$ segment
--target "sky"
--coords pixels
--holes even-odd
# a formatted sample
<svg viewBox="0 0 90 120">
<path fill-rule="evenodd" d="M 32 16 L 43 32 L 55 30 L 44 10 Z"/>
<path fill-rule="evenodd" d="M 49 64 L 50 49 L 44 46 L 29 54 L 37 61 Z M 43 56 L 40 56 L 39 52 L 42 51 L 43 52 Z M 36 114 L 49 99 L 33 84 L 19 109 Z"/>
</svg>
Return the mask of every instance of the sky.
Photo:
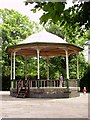
<svg viewBox="0 0 90 120">
<path fill-rule="evenodd" d="M 31 11 L 29 10 L 31 9 L 35 6 L 31 4 L 32 5 L 28 4 L 27 7 L 24 2 L 26 0 L 0 0 L 0 8 L 3 9 L 5 8 L 9 9 L 13 9 L 19 12 L 24 15 L 26 15 L 32 20 L 36 22 L 39 22 L 39 19 L 42 14 L 42 11 L 37 12 L 39 13 L 34 13 Z"/>
<path fill-rule="evenodd" d="M 34 13 L 31 11 L 29 10 L 31 9 L 35 6 L 32 4 L 25 5 L 24 1 L 26 0 L 0 0 L 0 8 L 3 9 L 5 8 L 9 9 L 13 9 L 19 12 L 24 15 L 27 15 L 30 19 L 31 20 L 32 20 L 39 23 L 39 19 L 40 17 L 43 13 L 44 12 L 40 11 L 36 13 Z M 73 0 L 67 0 L 68 2 L 67 8 L 68 7 L 72 5 L 72 3 L 71 1 Z"/>
</svg>

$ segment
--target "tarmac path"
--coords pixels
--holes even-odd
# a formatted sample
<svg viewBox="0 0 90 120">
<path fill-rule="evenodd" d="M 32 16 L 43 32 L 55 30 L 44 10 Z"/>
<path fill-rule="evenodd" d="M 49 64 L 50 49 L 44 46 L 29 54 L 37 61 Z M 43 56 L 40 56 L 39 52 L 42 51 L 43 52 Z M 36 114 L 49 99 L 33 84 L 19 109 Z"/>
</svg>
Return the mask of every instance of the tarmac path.
<svg viewBox="0 0 90 120">
<path fill-rule="evenodd" d="M 80 93 L 80 97 L 69 98 L 59 99 L 52 99 L 30 98 L 19 98 L 11 97 L 9 94 L 9 92 L 0 92 L 0 118 L 88 118 L 88 105 L 89 107 L 88 100 L 88 96 L 90 96 L 86 93 L 87 94 Z"/>
</svg>

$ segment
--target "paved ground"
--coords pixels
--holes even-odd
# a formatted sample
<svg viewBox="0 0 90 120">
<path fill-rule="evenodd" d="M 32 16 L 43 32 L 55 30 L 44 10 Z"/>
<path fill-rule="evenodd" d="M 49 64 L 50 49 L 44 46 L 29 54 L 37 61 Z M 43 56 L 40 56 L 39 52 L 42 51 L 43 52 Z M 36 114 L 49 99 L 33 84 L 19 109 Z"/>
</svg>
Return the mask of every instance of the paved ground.
<svg viewBox="0 0 90 120">
<path fill-rule="evenodd" d="M 32 98 L 17 98 L 9 96 L 9 92 L 0 92 L 0 96 L 3 96 L 1 97 L 0 98 L 0 117 L 3 118 L 88 118 L 88 94 L 80 94 L 80 97 L 71 98 L 57 99 L 48 99 Z"/>
</svg>

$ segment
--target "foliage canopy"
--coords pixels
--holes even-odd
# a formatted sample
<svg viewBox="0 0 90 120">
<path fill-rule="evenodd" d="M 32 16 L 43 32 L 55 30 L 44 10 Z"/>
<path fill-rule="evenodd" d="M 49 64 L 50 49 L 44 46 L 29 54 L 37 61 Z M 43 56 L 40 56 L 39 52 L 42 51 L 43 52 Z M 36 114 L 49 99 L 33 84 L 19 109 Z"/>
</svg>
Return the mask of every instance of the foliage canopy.
<svg viewBox="0 0 90 120">
<path fill-rule="evenodd" d="M 41 22 L 48 31 L 53 33 L 63 38 L 67 38 L 66 40 L 70 43 L 71 43 L 82 46 L 85 42 L 88 37 L 89 39 L 89 35 L 90 31 L 89 32 L 90 24 L 90 2 L 86 3 L 87 2 L 82 2 L 75 5 L 67 9 L 65 9 L 66 2 L 42 2 L 38 2 L 33 10 L 33 12 L 37 12 L 35 11 L 42 9 L 44 12 L 40 19 Z M 5 77 L 10 75 L 10 59 L 8 55 L 6 50 L 8 46 L 17 44 L 20 41 L 24 39 L 36 31 L 39 31 L 38 25 L 36 23 L 29 21 L 29 19 L 25 16 L 24 16 L 17 12 L 13 10 L 7 10 L 9 9 L 1 10 L 0 8 L 0 12 L 3 22 L 0 26 L 1 30 L 2 30 L 2 34 L 0 33 L 2 37 L 1 36 L 2 42 L 2 71 L 4 79 L 5 79 Z M 65 58 L 61 57 L 55 57 L 51 58 L 50 57 L 50 62 L 49 66 L 50 70 L 50 78 L 53 79 L 58 79 L 59 74 L 62 73 L 66 73 L 65 70 L 65 62 L 66 64 Z M 19 77 L 24 76 L 25 72 L 24 71 L 25 67 L 24 62 L 25 62 L 24 58 L 18 57 L 16 59 L 16 76 Z M 28 64 L 27 71 L 28 77 L 36 77 L 37 67 L 36 69 L 37 63 L 35 58 L 33 59 L 27 60 Z M 70 73 L 70 77 L 74 78 L 76 75 L 75 71 L 76 69 L 76 64 L 72 64 L 75 63 L 75 56 L 70 56 L 69 59 L 70 65 L 70 69 L 71 71 L 74 70 L 72 74 L 72 72 Z M 46 63 L 45 58 L 41 58 L 40 66 L 41 76 L 43 79 L 46 75 L 46 67 L 47 67 Z M 80 67 L 82 71 L 80 71 L 80 73 L 81 77 L 82 77 L 86 67 L 84 59 L 82 53 L 79 57 Z M 37 28 L 35 27 L 36 25 L 37 27 Z M 88 32 L 86 31 L 87 29 L 88 31 Z M 87 6 L 87 10 L 86 8 Z"/>
<path fill-rule="evenodd" d="M 0 32 L 2 48 L 2 60 L 0 59 L 1 64 L 2 62 L 2 79 L 4 87 L 6 83 L 8 84 L 6 80 L 7 79 L 9 78 L 10 81 L 9 74 L 10 76 L 10 58 L 7 52 L 7 47 L 9 47 L 9 46 L 17 44 L 18 42 L 23 40 L 30 35 L 34 33 L 39 31 L 40 29 L 39 30 L 39 25 L 38 25 L 34 22 L 29 20 L 27 16 L 24 16 L 18 12 L 13 10 L 4 9 L 0 9 L 0 13 L 2 21 L 1 25 L 0 23 L 0 28 L 1 32 Z M 17 75 L 23 76 L 24 72 L 23 74 L 24 61 L 23 58 L 19 57 L 17 57 L 16 60 L 16 76 L 19 76 Z M 1 55 L 1 51 L 0 53 Z"/>
</svg>

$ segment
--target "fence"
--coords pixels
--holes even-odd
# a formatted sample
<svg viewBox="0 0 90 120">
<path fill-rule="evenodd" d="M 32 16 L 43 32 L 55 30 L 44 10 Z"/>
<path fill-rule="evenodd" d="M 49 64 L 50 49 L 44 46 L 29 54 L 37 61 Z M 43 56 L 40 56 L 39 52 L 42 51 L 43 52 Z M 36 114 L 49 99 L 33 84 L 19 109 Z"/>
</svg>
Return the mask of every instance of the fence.
<svg viewBox="0 0 90 120">
<path fill-rule="evenodd" d="M 16 88 L 17 86 L 22 87 L 27 87 L 32 88 L 33 87 L 40 88 L 44 87 L 42 88 L 47 87 L 60 87 L 60 83 L 61 85 L 60 80 L 17 80 L 16 85 L 17 83 Z M 76 80 L 70 80 L 68 81 L 69 83 L 69 87 L 77 87 L 78 85 L 78 81 Z M 66 87 L 66 81 L 64 81 L 62 85 L 62 87 Z"/>
</svg>

